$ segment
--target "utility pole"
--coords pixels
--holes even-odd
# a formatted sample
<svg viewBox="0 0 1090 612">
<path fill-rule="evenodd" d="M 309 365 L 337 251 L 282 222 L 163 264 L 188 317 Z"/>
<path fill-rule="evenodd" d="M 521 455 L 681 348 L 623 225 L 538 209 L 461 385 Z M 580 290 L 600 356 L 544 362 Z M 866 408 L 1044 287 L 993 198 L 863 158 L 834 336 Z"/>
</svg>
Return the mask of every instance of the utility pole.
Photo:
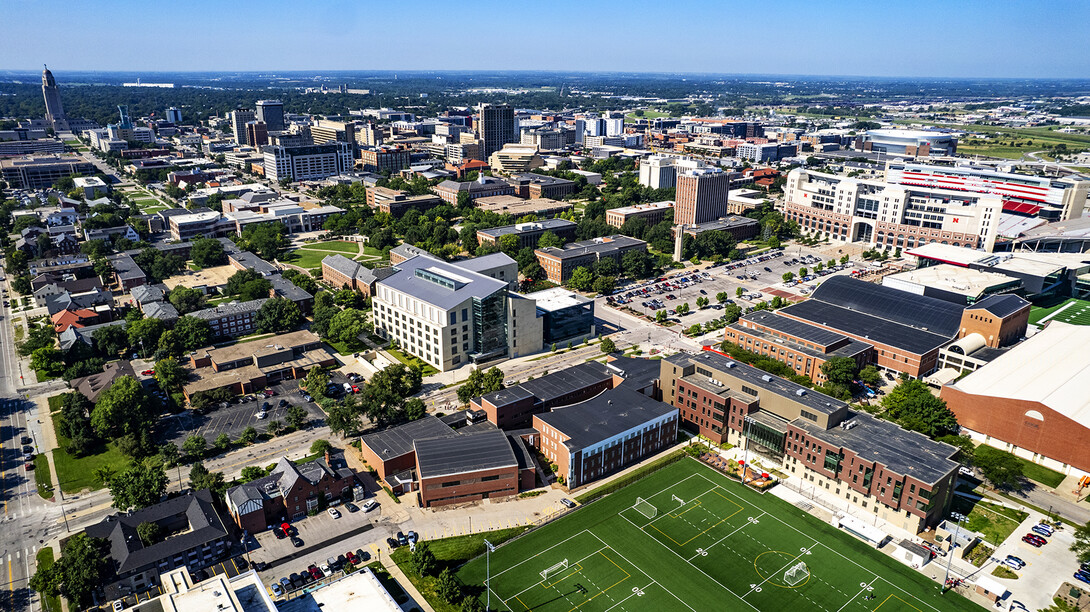
<svg viewBox="0 0 1090 612">
<path fill-rule="evenodd" d="M 491 610 L 490 605 L 490 553 L 494 551 L 495 547 L 486 539 L 483 540 L 486 547 L 486 610 Z"/>
<path fill-rule="evenodd" d="M 951 512 L 950 517 L 956 521 L 956 527 L 954 535 L 950 545 L 948 553 L 949 557 L 941 592 L 944 593 L 947 591 L 947 587 L 952 561 L 954 554 L 954 548 L 957 542 L 957 538 L 960 528 L 960 522 L 967 519 L 965 515 L 955 512 Z"/>
</svg>

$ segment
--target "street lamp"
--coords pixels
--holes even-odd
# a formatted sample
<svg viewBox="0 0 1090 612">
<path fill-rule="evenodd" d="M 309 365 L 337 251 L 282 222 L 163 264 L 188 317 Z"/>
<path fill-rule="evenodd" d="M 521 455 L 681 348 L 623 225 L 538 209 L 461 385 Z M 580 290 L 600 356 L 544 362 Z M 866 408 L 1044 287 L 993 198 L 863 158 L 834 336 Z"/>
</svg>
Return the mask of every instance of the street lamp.
<svg viewBox="0 0 1090 612">
<path fill-rule="evenodd" d="M 490 610 L 490 553 L 494 551 L 495 547 L 486 539 L 483 540 L 486 547 L 486 610 Z"/>
<path fill-rule="evenodd" d="M 945 575 L 941 593 L 946 593 L 952 560 L 954 555 L 954 547 L 956 546 L 960 528 L 960 522 L 966 520 L 966 516 L 957 512 L 951 512 L 950 517 L 956 521 L 956 527 L 953 539 L 950 544 L 948 553 L 949 557 Z"/>
</svg>

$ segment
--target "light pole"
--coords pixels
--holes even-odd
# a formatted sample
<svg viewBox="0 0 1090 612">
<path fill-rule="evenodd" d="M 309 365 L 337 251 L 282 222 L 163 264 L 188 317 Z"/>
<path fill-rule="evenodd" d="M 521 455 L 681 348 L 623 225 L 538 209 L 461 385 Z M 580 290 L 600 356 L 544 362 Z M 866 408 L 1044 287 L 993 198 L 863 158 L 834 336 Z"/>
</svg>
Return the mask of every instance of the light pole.
<svg viewBox="0 0 1090 612">
<path fill-rule="evenodd" d="M 966 520 L 966 516 L 960 513 L 955 512 L 951 512 L 950 517 L 956 521 L 956 526 L 954 535 L 949 547 L 948 553 L 949 557 L 941 592 L 944 593 L 948 590 L 947 587 L 952 561 L 954 554 L 954 548 L 957 543 L 956 541 L 959 534 L 960 526 L 961 521 Z"/>
<path fill-rule="evenodd" d="M 490 553 L 493 552 L 495 547 L 486 539 L 483 540 L 486 547 L 486 610 L 490 610 Z"/>
</svg>

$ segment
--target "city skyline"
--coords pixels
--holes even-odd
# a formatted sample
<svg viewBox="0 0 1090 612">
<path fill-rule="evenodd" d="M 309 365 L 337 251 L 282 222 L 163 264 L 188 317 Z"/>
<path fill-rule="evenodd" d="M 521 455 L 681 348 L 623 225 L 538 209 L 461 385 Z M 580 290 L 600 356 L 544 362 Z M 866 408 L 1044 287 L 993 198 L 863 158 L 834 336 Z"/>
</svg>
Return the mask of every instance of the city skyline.
<svg viewBox="0 0 1090 612">
<path fill-rule="evenodd" d="M 11 35 L 0 42 L 6 70 L 28 70 L 46 63 L 62 71 L 126 71 L 459 70 L 518 70 L 968 78 L 1076 78 L 1090 75 L 1090 41 L 1078 30 L 1090 17 L 1090 4 L 1072 1 L 997 4 L 921 2 L 872 4 L 854 1 L 829 4 L 788 1 L 767 5 L 690 2 L 668 8 L 648 2 L 557 3 L 549 7 L 554 19 L 543 23 L 536 14 L 497 2 L 479 3 L 467 28 L 484 28 L 488 36 L 459 35 L 456 20 L 441 34 L 413 38 L 413 45 L 395 44 L 409 25 L 411 16 L 393 6 L 362 6 L 331 1 L 314 3 L 303 13 L 282 2 L 239 4 L 234 10 L 247 18 L 247 29 L 234 28 L 232 20 L 214 18 L 220 5 L 199 1 L 188 10 L 168 17 L 134 2 L 86 2 L 81 13 L 81 30 L 110 29 L 122 15 L 128 27 L 108 44 L 59 44 L 46 37 Z M 9 2 L 3 10 L 13 23 L 64 21 L 69 9 L 63 2 Z M 425 1 L 415 13 L 424 23 L 442 21 L 444 5 Z M 549 45 L 539 44 L 525 29 L 545 26 L 555 30 Z M 308 46 L 270 44 L 288 26 L 294 40 L 307 40 Z M 442 52 L 453 35 L 459 39 L 459 53 Z M 677 36 L 694 28 L 703 35 Z"/>
</svg>

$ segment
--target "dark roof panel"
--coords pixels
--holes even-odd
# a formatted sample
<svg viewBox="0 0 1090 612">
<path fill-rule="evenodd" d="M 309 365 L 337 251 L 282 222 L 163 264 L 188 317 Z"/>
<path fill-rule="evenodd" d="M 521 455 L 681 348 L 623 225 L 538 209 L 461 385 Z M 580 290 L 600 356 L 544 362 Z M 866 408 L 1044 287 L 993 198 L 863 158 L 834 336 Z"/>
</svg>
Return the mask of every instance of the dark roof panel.
<svg viewBox="0 0 1090 612">
<path fill-rule="evenodd" d="M 674 407 L 622 386 L 605 392 L 587 401 L 536 416 L 544 422 L 570 437 L 568 444 L 576 448 L 585 448 L 639 426 L 654 419 L 679 412 Z"/>
<path fill-rule="evenodd" d="M 418 478 L 422 479 L 509 467 L 518 467 L 519 463 L 505 433 L 495 428 L 462 435 L 416 440 L 415 445 L 418 469 Z"/>
<path fill-rule="evenodd" d="M 813 293 L 811 299 L 823 302 L 897 323 L 932 332 L 949 338 L 958 334 L 963 308 L 944 300 L 918 295 L 845 276 L 832 276 L 823 282 Z"/>
<path fill-rule="evenodd" d="M 996 316 L 1002 318 L 1009 316 L 1029 306 L 1029 302 L 1016 295 L 1010 294 L 1004 294 L 1000 295 L 992 295 L 985 298 L 968 307 L 967 310 L 972 310 L 983 309 Z"/>
</svg>

